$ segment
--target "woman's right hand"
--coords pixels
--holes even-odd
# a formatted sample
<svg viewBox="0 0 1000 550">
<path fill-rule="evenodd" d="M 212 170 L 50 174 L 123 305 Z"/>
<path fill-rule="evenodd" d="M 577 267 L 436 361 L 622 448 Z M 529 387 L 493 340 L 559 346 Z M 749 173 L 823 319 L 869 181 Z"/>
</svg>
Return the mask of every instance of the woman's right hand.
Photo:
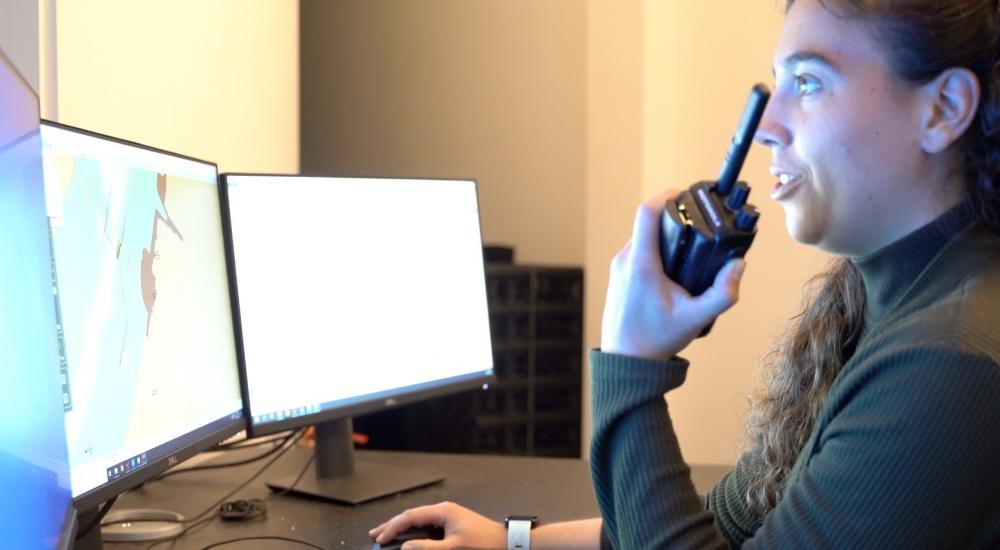
<svg viewBox="0 0 1000 550">
<path fill-rule="evenodd" d="M 660 245 L 662 217 L 665 203 L 677 196 L 678 190 L 669 190 L 640 206 L 635 219 L 632 238 L 612 261 L 601 331 L 601 351 L 640 358 L 666 360 L 681 352 L 700 332 L 720 314 L 735 304 L 739 296 L 739 286 L 745 264 L 743 259 L 730 260 L 716 275 L 713 285 L 698 296 L 693 296 L 683 287 L 664 275 Z"/>
<path fill-rule="evenodd" d="M 437 504 L 408 509 L 369 531 L 369 535 L 379 544 L 383 544 L 391 540 L 400 533 L 412 527 L 437 526 L 444 528 L 444 539 L 439 541 L 429 540 L 416 540 L 408 541 L 401 547 L 405 550 L 435 550 L 461 546 L 479 548 L 505 548 L 507 543 L 507 533 L 503 524 L 491 520 L 471 510 L 450 502 L 442 502 Z"/>
</svg>

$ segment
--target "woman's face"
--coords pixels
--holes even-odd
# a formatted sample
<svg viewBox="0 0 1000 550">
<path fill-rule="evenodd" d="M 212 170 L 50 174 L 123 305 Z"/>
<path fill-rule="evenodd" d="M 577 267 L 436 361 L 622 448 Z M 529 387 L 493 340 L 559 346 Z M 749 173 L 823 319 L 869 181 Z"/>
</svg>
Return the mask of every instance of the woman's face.
<svg viewBox="0 0 1000 550">
<path fill-rule="evenodd" d="M 772 149 L 772 174 L 779 178 L 770 195 L 785 208 L 787 229 L 794 238 L 840 256 L 865 256 L 915 228 L 904 228 L 911 221 L 910 202 L 924 199 L 907 195 L 928 167 L 920 145 L 921 99 L 918 88 L 902 82 L 890 71 L 880 47 L 862 22 L 838 18 L 815 0 L 798 0 L 788 12 L 774 57 L 775 88 L 757 134 L 757 140 Z"/>
</svg>

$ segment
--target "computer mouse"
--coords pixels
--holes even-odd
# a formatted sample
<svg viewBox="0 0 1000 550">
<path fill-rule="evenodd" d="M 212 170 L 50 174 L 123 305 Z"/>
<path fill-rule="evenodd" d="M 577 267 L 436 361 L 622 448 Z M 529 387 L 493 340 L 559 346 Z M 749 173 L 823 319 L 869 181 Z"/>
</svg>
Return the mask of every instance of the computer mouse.
<svg viewBox="0 0 1000 550">
<path fill-rule="evenodd" d="M 382 545 L 374 543 L 371 550 L 399 550 L 405 541 L 426 539 L 435 540 L 442 540 L 444 537 L 444 528 L 436 526 L 423 526 L 419 527 L 413 527 L 397 534 L 395 538 Z"/>
</svg>

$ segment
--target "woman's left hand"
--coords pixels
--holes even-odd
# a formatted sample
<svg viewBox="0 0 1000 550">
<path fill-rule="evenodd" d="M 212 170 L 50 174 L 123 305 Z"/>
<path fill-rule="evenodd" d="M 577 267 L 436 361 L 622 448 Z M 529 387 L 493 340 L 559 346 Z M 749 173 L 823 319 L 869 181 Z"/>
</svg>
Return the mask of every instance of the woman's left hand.
<svg viewBox="0 0 1000 550">
<path fill-rule="evenodd" d="M 664 275 L 660 249 L 661 218 L 666 201 L 676 196 L 678 192 L 671 190 L 663 193 L 638 208 L 631 240 L 612 261 L 607 295 L 602 323 L 601 351 L 649 359 L 669 359 L 676 355 L 692 341 L 704 327 L 737 302 L 740 282 L 745 265 L 742 259 L 731 260 L 718 273 L 712 286 L 699 296 L 693 297 L 682 287 Z"/>
</svg>

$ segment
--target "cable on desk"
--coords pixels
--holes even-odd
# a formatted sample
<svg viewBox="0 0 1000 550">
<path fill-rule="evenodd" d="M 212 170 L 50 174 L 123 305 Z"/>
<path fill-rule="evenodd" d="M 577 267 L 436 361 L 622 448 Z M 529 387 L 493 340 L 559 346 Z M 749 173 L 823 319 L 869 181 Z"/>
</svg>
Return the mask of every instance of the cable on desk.
<svg viewBox="0 0 1000 550">
<path fill-rule="evenodd" d="M 291 440 L 291 444 L 286 445 L 280 452 L 252 476 L 209 507 L 205 511 L 184 523 L 193 523 L 198 519 L 210 513 L 232 496 L 244 488 L 258 478 L 269 467 L 289 450 L 293 447 L 296 442 L 304 435 L 305 430 L 299 430 L 298 435 Z"/>
<path fill-rule="evenodd" d="M 83 538 L 99 524 L 108 513 L 118 497 L 118 494 L 105 502 L 92 521 L 85 527 L 77 532 L 75 539 L 79 540 Z"/>
<path fill-rule="evenodd" d="M 251 438 L 247 438 L 229 443 L 222 443 L 215 446 L 208 450 L 208 452 L 237 450 L 266 445 L 272 443 L 276 442 L 290 436 L 294 435 L 294 430 L 282 432 L 265 436 Z"/>
<path fill-rule="evenodd" d="M 280 491 L 276 491 L 267 496 L 268 499 L 278 496 L 285 495 L 292 492 L 309 470 L 309 467 L 316 461 L 316 457 L 319 453 L 319 447 L 318 443 L 313 449 L 313 454 L 302 468 L 299 474 L 291 484 Z"/>
<path fill-rule="evenodd" d="M 217 514 L 208 516 L 190 525 L 186 525 L 182 532 L 174 536 L 158 540 L 146 547 L 146 550 L 149 550 L 164 543 L 175 541 L 184 535 L 192 531 L 201 525 L 206 523 L 217 517 Z"/>
<path fill-rule="evenodd" d="M 189 531 L 197 526 L 213 519 L 219 514 L 219 506 L 224 503 L 235 494 L 257 479 L 261 475 L 275 462 L 291 449 L 305 434 L 305 429 L 298 430 L 298 435 L 290 439 L 290 443 L 284 446 L 281 451 L 250 477 L 192 519 L 183 521 L 185 527 L 183 531 L 176 536 L 159 540 L 147 547 L 147 550 L 153 548 L 158 545 L 181 537 Z"/>
<path fill-rule="evenodd" d="M 158 476 L 150 481 L 160 480 L 174 475 L 191 472 L 214 469 L 233 467 L 252 463 L 266 458 L 279 451 L 296 434 L 293 432 L 282 440 L 273 448 L 259 455 L 250 458 L 237 461 L 215 464 L 207 464 L 184 468 L 170 470 Z M 273 439 L 266 442 L 259 443 L 254 445 L 248 445 L 245 447 L 250 447 L 278 441 L 278 439 Z M 226 449 L 230 451 L 236 449 Z"/>
<path fill-rule="evenodd" d="M 207 550 L 228 544 L 245 541 L 254 540 L 276 540 L 292 542 L 320 550 L 328 550 L 322 547 L 306 541 L 282 536 L 268 536 L 256 536 L 237 538 L 218 542 L 204 547 L 200 550 Z"/>
<path fill-rule="evenodd" d="M 316 440 L 312 455 L 303 467 L 293 482 L 287 487 L 279 491 L 272 492 L 267 498 L 269 499 L 275 496 L 281 496 L 293 491 L 295 487 L 304 476 L 316 459 L 318 455 L 318 449 L 327 442 L 325 438 L 322 442 Z M 326 437 L 330 437 L 330 434 L 326 434 Z"/>
</svg>

